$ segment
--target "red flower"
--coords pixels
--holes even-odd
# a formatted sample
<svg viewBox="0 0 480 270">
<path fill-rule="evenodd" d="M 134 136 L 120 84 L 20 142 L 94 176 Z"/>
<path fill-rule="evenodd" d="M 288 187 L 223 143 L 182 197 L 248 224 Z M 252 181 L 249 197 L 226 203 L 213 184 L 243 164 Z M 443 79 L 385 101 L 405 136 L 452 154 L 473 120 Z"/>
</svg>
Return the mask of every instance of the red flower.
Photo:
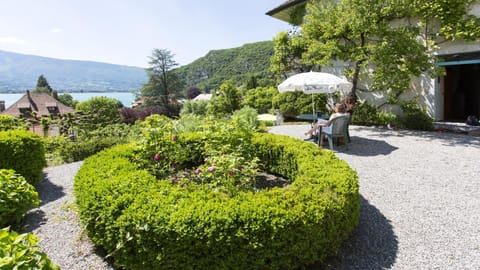
<svg viewBox="0 0 480 270">
<path fill-rule="evenodd" d="M 229 172 L 228 172 L 230 176 L 232 176 L 236 173 L 235 172 L 234 170 L 229 170 Z"/>
</svg>

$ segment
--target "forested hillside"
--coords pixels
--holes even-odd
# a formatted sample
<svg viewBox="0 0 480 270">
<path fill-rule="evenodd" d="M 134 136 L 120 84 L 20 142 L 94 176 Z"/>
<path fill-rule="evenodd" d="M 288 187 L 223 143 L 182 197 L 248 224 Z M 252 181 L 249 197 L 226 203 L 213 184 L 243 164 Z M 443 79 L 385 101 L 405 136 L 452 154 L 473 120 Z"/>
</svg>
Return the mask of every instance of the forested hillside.
<svg viewBox="0 0 480 270">
<path fill-rule="evenodd" d="M 129 91 L 139 89 L 148 79 L 147 73 L 143 68 L 110 64 L 90 61 L 65 60 L 0 51 L 0 93 L 17 92 L 25 92 L 25 90 L 35 88 L 39 76 L 44 75 L 53 89 L 63 91 L 70 91 L 77 92 L 81 91 L 90 92 L 119 91 Z"/>
<path fill-rule="evenodd" d="M 190 64 L 178 68 L 174 70 L 185 82 L 188 87 L 199 87 L 203 92 L 208 92 L 219 87 L 225 81 L 231 79 L 235 85 L 242 85 L 254 77 L 258 85 L 266 85 L 272 83 L 272 76 L 269 70 L 270 62 L 270 58 L 273 54 L 274 47 L 271 41 L 260 42 L 247 44 L 237 48 L 217 50 L 213 50 L 203 57 L 198 59 Z"/>
</svg>

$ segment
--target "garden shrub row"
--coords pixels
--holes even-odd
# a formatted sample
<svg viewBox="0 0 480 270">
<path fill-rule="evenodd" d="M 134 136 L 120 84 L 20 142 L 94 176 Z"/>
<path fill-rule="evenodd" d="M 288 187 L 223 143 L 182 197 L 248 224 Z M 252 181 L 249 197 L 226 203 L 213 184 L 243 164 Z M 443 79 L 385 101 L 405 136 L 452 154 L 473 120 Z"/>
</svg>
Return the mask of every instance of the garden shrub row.
<svg viewBox="0 0 480 270">
<path fill-rule="evenodd" d="M 174 185 L 170 180 L 158 180 L 146 169 L 142 169 L 133 161 L 138 155 L 136 146 L 132 144 L 116 146 L 87 158 L 75 178 L 74 188 L 80 216 L 90 238 L 114 257 L 115 264 L 126 269 L 297 269 L 322 261 L 328 256 L 336 253 L 342 243 L 350 234 L 358 223 L 359 213 L 358 179 L 356 173 L 344 162 L 335 157 L 331 152 L 289 137 L 259 133 L 254 136 L 252 141 L 255 151 L 266 171 L 290 179 L 290 184 L 282 188 L 278 187 L 256 191 L 241 192 L 233 196 L 211 189 L 199 188 L 193 185 Z M 182 136 L 178 138 L 179 143 L 195 146 L 191 163 L 202 159 L 202 136 Z"/>
<path fill-rule="evenodd" d="M 41 137 L 31 132 L 20 130 L 12 130 L 8 131 L 0 131 L 0 168 L 5 169 L 12 169 L 24 177 L 30 184 L 35 185 L 40 182 L 43 177 L 43 169 L 46 165 L 45 154 L 45 149 Z"/>
<path fill-rule="evenodd" d="M 27 183 L 27 182 L 23 176 L 17 174 L 12 170 L 0 169 L 0 228 L 2 227 L 19 224 L 25 213 L 32 207 L 37 207 L 39 203 L 38 195 L 33 186 Z"/>
</svg>

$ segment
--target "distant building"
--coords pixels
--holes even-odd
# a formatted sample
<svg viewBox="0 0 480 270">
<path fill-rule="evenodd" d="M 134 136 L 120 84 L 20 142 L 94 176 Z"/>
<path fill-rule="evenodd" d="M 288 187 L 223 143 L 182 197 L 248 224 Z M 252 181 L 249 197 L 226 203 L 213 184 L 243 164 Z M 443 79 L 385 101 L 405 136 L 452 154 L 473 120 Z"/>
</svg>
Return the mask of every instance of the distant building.
<svg viewBox="0 0 480 270">
<path fill-rule="evenodd" d="M 1 113 L 11 115 L 15 117 L 32 118 L 40 118 L 44 116 L 58 116 L 63 114 L 72 113 L 74 112 L 74 109 L 65 105 L 57 100 L 53 97 L 45 93 L 31 93 L 27 89 L 27 93 L 23 96 L 17 101 Z"/>
<path fill-rule="evenodd" d="M 200 100 L 206 101 L 210 100 L 212 98 L 212 94 L 200 94 L 193 99 L 195 101 L 202 101 Z"/>
</svg>

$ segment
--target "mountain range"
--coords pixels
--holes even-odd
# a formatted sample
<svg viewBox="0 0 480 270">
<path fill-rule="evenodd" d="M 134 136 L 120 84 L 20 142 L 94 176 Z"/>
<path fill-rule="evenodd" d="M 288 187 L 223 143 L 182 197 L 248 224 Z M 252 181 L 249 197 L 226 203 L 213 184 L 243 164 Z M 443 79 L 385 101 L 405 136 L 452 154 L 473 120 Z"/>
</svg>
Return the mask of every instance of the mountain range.
<svg viewBox="0 0 480 270">
<path fill-rule="evenodd" d="M 26 89 L 35 89 L 39 75 L 44 75 L 51 87 L 60 92 L 64 91 L 73 92 L 115 92 L 130 91 L 138 89 L 147 82 L 148 78 L 146 71 L 142 68 L 89 61 L 69 60 L 64 60 L 39 56 L 28 55 L 4 51 L 0 51 L 0 93 L 23 93 Z"/>
<path fill-rule="evenodd" d="M 0 50 L 0 93 L 23 93 L 28 89 L 35 89 L 39 75 L 43 75 L 53 89 L 62 92 L 118 92 L 138 90 L 149 80 L 147 73 L 144 68 L 88 61 L 66 60 L 14 53 Z M 272 78 L 270 71 L 270 59 L 274 51 L 273 41 L 260 41 L 262 42 L 250 43 L 236 48 L 213 50 L 190 64 L 179 67 L 173 70 L 184 81 L 187 88 L 196 87 L 207 93 L 217 88 L 226 80 L 231 80 L 239 86 L 253 80 L 260 86 L 268 84 Z"/>
</svg>

